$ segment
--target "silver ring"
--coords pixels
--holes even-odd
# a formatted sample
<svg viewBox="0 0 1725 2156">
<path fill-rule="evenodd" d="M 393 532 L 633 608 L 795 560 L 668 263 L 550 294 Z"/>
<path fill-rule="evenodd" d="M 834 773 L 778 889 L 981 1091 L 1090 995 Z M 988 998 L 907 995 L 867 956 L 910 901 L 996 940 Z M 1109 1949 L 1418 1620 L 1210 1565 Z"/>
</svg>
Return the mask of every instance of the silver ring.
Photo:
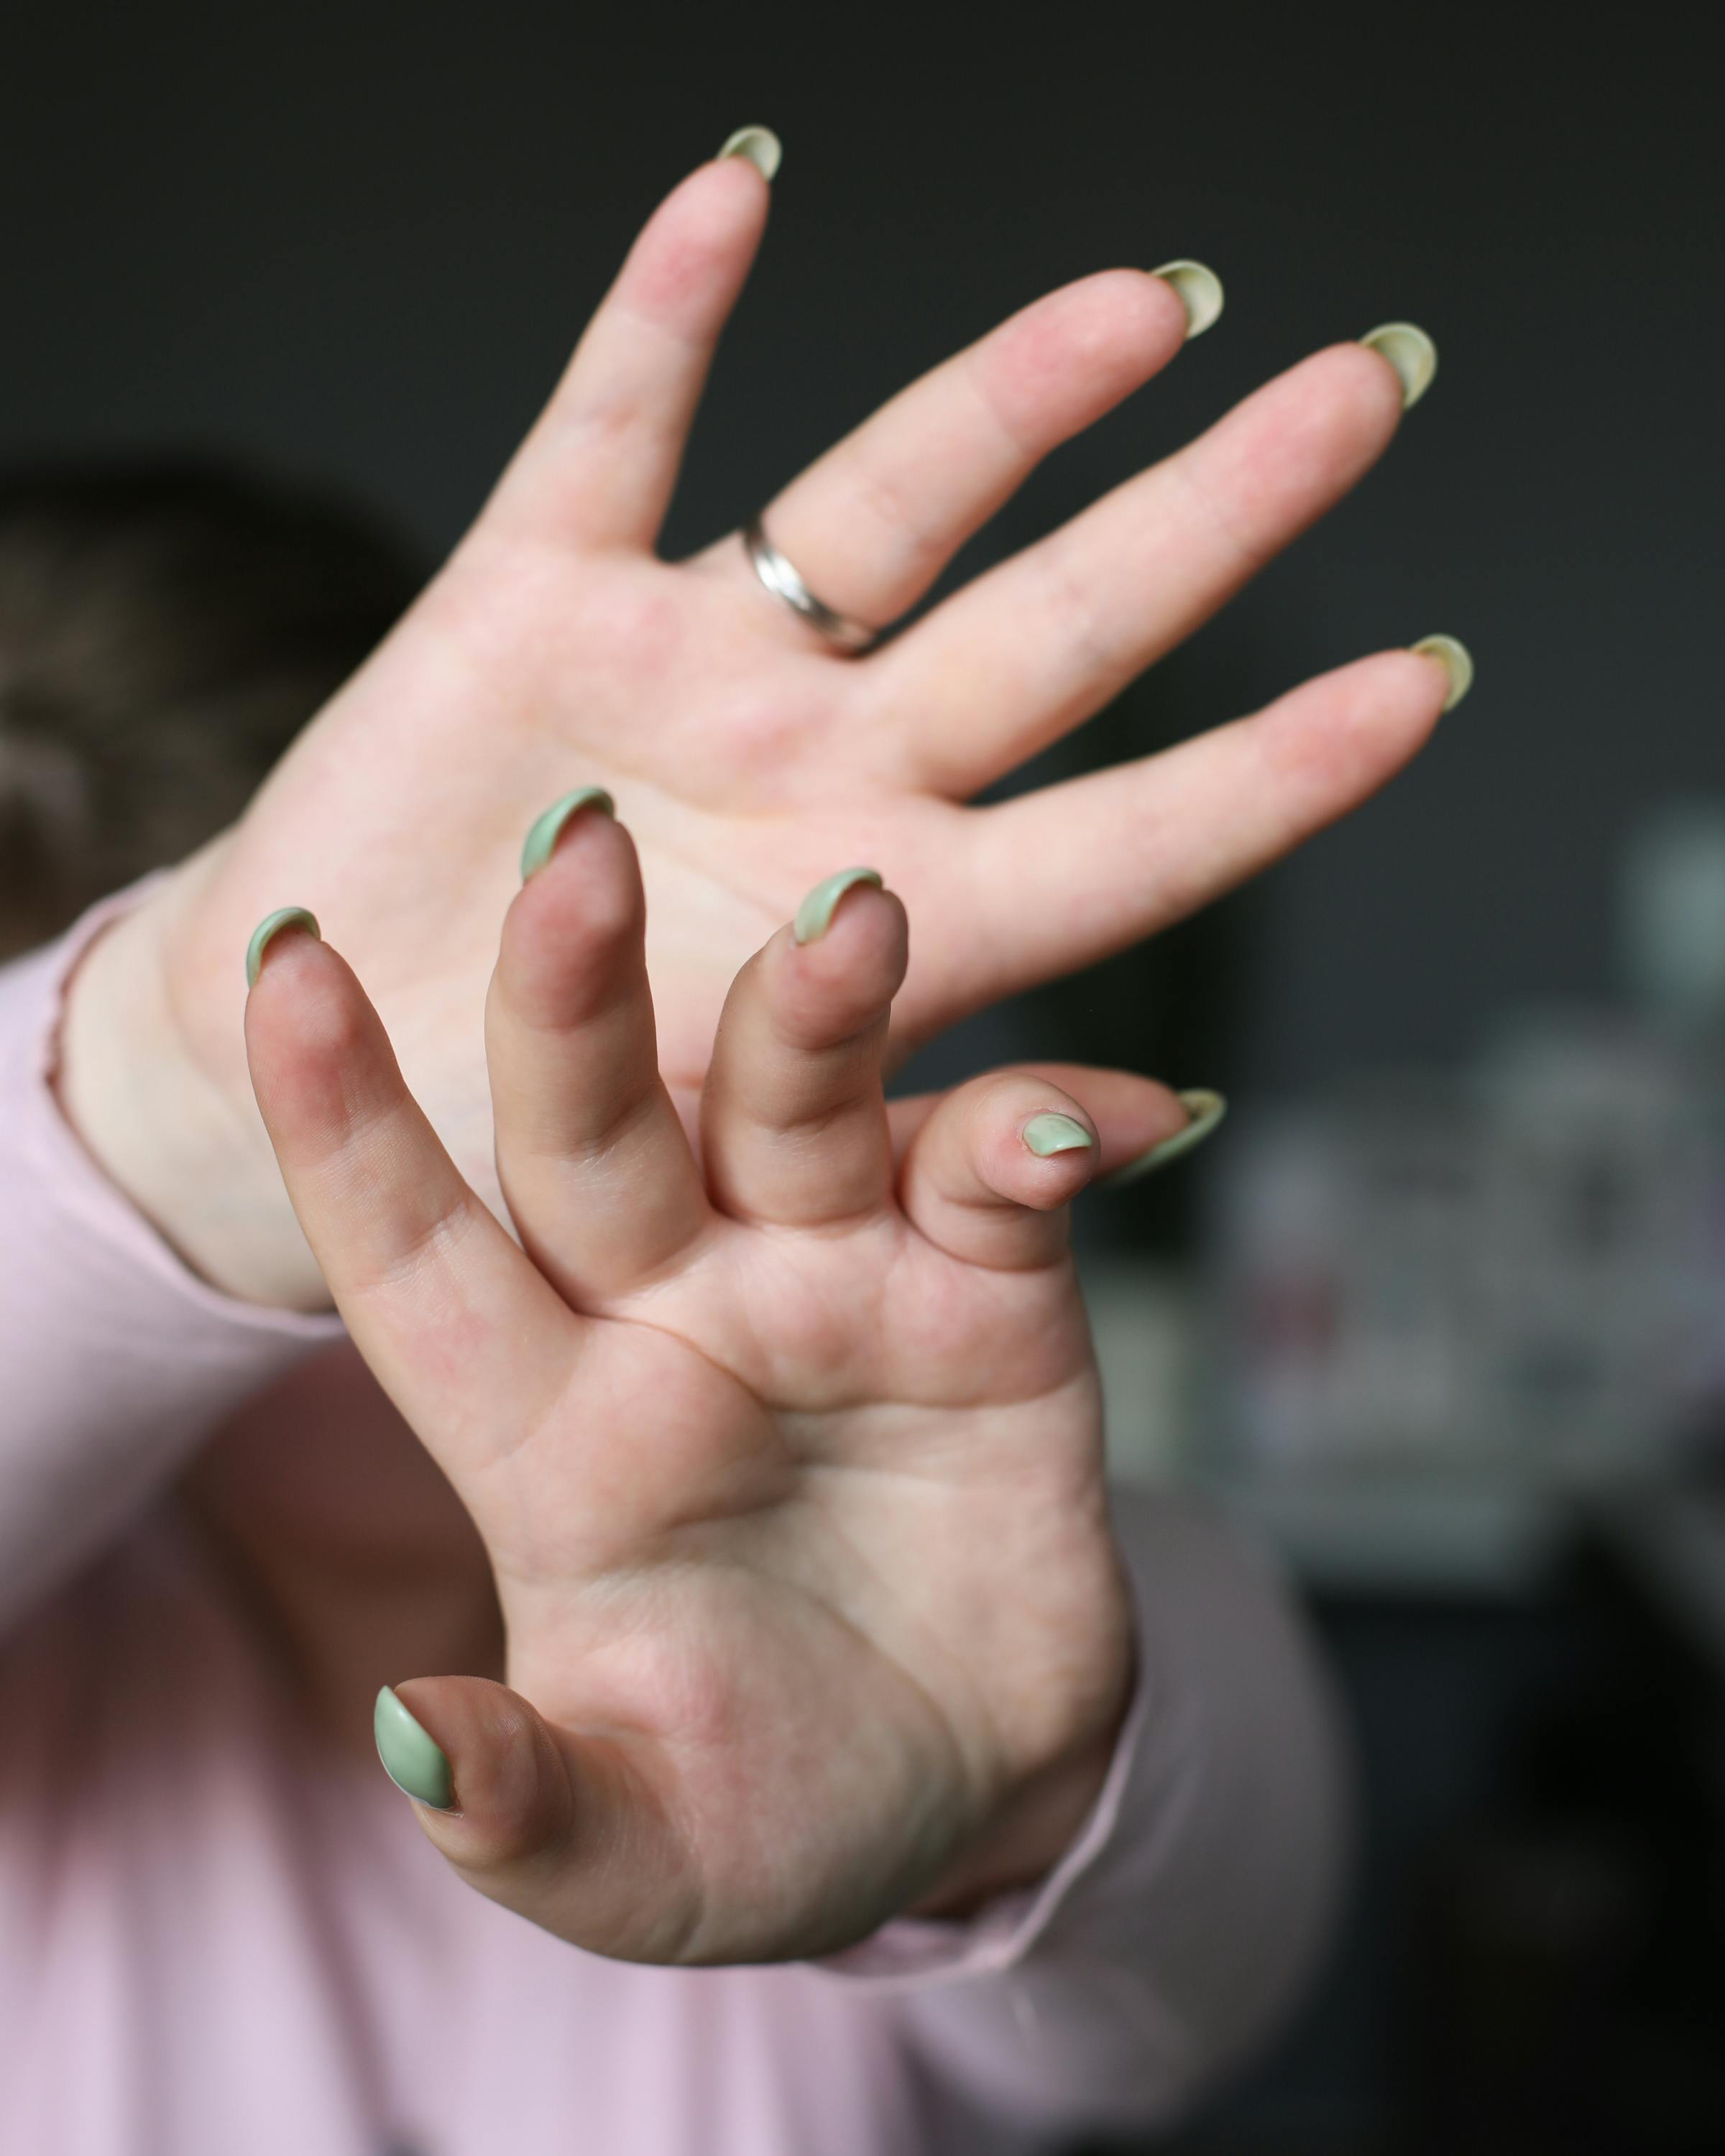
<svg viewBox="0 0 1725 2156">
<path fill-rule="evenodd" d="M 845 617 L 824 603 L 811 592 L 793 565 L 768 539 L 758 515 L 746 526 L 742 536 L 751 562 L 762 586 L 788 605 L 835 648 L 852 655 L 862 653 L 877 640 L 881 632 Z"/>
</svg>

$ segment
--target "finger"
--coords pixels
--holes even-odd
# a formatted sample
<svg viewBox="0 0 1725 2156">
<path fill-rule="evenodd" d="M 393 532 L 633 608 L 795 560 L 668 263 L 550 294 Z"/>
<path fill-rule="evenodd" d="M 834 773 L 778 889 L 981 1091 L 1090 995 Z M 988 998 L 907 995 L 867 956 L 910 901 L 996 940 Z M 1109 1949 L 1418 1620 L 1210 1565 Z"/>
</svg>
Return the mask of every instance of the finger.
<svg viewBox="0 0 1725 2156">
<path fill-rule="evenodd" d="M 614 1740 L 573 1735 L 551 1724 L 521 1696 L 501 1685 L 473 1677 L 418 1678 L 380 1692 L 373 1722 L 384 1768 L 411 1799 L 425 1835 L 470 1886 L 558 1936 L 596 1953 L 670 1963 L 692 1931 L 697 1907 L 683 1846 L 650 1789 Z"/>
<path fill-rule="evenodd" d="M 1120 270 L 1090 276 L 1038 300 L 902 392 L 802 474 L 768 506 L 762 519 L 772 538 L 827 605 L 870 625 L 889 623 L 925 593 L 963 543 L 1004 502 L 1050 449 L 1089 425 L 1161 369 L 1188 335 L 1188 312 L 1170 283 L 1142 271 Z M 752 580 L 753 572 L 732 539 L 709 557 L 728 573 Z M 807 634 L 788 608 L 776 612 L 792 634 Z"/>
<path fill-rule="evenodd" d="M 768 184 L 747 157 L 731 156 L 703 165 L 678 187 L 649 220 L 585 331 L 558 387 L 499 485 L 485 522 L 597 543 L 653 545 L 670 501 L 688 434 L 719 337 L 742 290 L 764 231 L 769 202 Z"/>
<path fill-rule="evenodd" d="M 903 908 L 871 870 L 856 870 L 828 879 L 805 899 L 795 924 L 779 932 L 737 976 L 721 1015 L 702 1102 L 702 1151 L 709 1188 L 721 1209 L 737 1218 L 805 1225 L 853 1219 L 887 1204 L 892 1188 L 892 1157 L 881 1089 L 891 1003 L 906 969 L 907 927 Z"/>
<path fill-rule="evenodd" d="M 1098 1135 L 1097 1154 L 1091 1173 L 1092 1182 L 1105 1183 L 1117 1176 L 1124 1181 L 1181 1155 L 1220 1121 L 1226 1104 L 1209 1088 L 1176 1091 L 1158 1081 L 1124 1070 L 1059 1062 L 1034 1062 L 1012 1066 L 1018 1075 L 1041 1080 L 1078 1102 Z M 902 1161 L 922 1129 L 952 1094 L 943 1090 L 891 1099 L 886 1106 L 895 1158 Z"/>
<path fill-rule="evenodd" d="M 273 936 L 247 1004 L 244 1033 L 253 1085 L 295 1211 L 352 1337 L 381 1383 L 435 1456 L 451 1471 L 481 1457 L 494 1429 L 495 1401 L 507 1397 L 529 1418 L 566 1384 L 576 1340 L 575 1321 L 461 1177 L 405 1086 L 382 1024 L 352 971 L 336 952 L 295 925 Z"/>
<path fill-rule="evenodd" d="M 1450 678 L 1440 660 L 1400 650 L 1379 654 L 1307 683 L 1258 713 L 1134 763 L 1097 773 L 970 814 L 973 853 L 960 865 L 967 887 L 985 894 L 995 929 L 966 988 L 976 1006 L 1100 959 L 1191 913 L 1266 866 L 1368 798 L 1413 756 L 1428 737 L 1449 695 Z"/>
<path fill-rule="evenodd" d="M 1266 563 L 1355 485 L 1391 441 L 1402 412 L 1400 382 L 1389 362 L 1361 346 L 1343 345 L 1315 355 L 1247 398 L 1195 442 L 1110 493 L 1060 530 L 967 586 L 880 657 L 879 706 L 895 762 L 916 783 L 957 798 L 968 796 L 1093 714 L 1142 670 L 1185 638 Z"/>
<path fill-rule="evenodd" d="M 557 803 L 534 824 L 523 860 L 530 873 L 506 915 L 485 1020 L 500 1181 L 526 1250 L 567 1301 L 578 1306 L 629 1291 L 670 1264 L 700 1233 L 710 1213 L 685 1132 L 660 1077 L 644 950 L 645 904 L 634 847 L 598 789 L 583 789 Z"/>
<path fill-rule="evenodd" d="M 1101 1154 L 1096 1127 L 1080 1101 L 1041 1076 L 1015 1070 L 998 1071 L 955 1089 L 934 1111 L 911 1144 L 899 1175 L 899 1201 L 908 1219 L 929 1241 L 964 1262 L 1001 1270 L 1029 1270 L 1057 1262 L 1067 1248 L 1070 1200 L 1095 1176 Z"/>
</svg>

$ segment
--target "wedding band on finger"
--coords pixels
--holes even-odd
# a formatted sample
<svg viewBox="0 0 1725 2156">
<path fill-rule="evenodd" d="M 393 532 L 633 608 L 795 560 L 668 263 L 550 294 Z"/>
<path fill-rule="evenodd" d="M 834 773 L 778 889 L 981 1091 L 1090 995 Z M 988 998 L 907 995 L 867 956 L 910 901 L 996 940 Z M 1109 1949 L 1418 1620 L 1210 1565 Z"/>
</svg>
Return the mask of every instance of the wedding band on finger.
<svg viewBox="0 0 1725 2156">
<path fill-rule="evenodd" d="M 848 619 L 827 605 L 812 593 L 795 567 L 767 536 L 758 515 L 743 529 L 742 538 L 749 559 L 762 584 L 791 608 L 837 649 L 849 655 L 860 654 L 875 643 L 882 632 Z"/>
</svg>

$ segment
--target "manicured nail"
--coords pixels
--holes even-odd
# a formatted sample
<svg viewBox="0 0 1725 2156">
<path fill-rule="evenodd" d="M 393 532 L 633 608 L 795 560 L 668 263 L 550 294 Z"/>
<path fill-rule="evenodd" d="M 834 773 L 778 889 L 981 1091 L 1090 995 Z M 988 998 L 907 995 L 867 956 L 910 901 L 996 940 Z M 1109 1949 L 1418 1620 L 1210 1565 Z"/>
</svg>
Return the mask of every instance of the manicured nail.
<svg viewBox="0 0 1725 2156">
<path fill-rule="evenodd" d="M 1404 409 L 1410 408 L 1429 388 L 1437 369 L 1437 351 L 1433 341 L 1424 331 L 1410 322 L 1391 322 L 1378 326 L 1358 340 L 1361 344 L 1388 359 L 1402 382 Z"/>
<path fill-rule="evenodd" d="M 1045 1112 L 1030 1118 L 1021 1132 L 1024 1143 L 1033 1154 L 1044 1158 L 1070 1151 L 1091 1148 L 1095 1141 L 1088 1130 L 1071 1116 L 1058 1112 Z"/>
<path fill-rule="evenodd" d="M 387 1684 L 378 1692 L 374 1710 L 374 1733 L 379 1758 L 391 1779 L 408 1795 L 436 1809 L 449 1809 L 453 1794 L 451 1771 L 447 1756 Z"/>
<path fill-rule="evenodd" d="M 783 150 L 779 138 L 770 128 L 752 124 L 737 130 L 724 141 L 717 157 L 741 157 L 754 165 L 766 181 L 772 182 L 782 162 Z"/>
<path fill-rule="evenodd" d="M 1467 693 L 1474 680 L 1475 668 L 1470 652 L 1460 640 L 1445 634 L 1434 634 L 1423 638 L 1409 648 L 1415 653 L 1440 660 L 1449 675 L 1450 685 L 1442 709 L 1446 712 L 1455 707 Z"/>
<path fill-rule="evenodd" d="M 1105 1179 L 1103 1188 L 1122 1188 L 1163 1168 L 1194 1149 L 1212 1134 L 1225 1116 L 1227 1103 L 1224 1096 L 1209 1089 L 1189 1089 L 1177 1096 L 1189 1116 L 1187 1126 L 1127 1163 Z"/>
<path fill-rule="evenodd" d="M 1206 265 L 1194 259 L 1178 259 L 1163 264 L 1150 273 L 1170 285 L 1183 305 L 1188 319 L 1187 341 L 1196 337 L 1214 325 L 1224 309 L 1224 290 L 1219 278 Z"/>
<path fill-rule="evenodd" d="M 573 816 L 589 805 L 614 818 L 616 806 L 610 794 L 604 788 L 593 786 L 576 789 L 562 797 L 536 820 L 526 835 L 521 861 L 521 874 L 524 883 L 546 865 L 552 855 L 564 828 Z"/>
<path fill-rule="evenodd" d="M 860 866 L 840 871 L 813 887 L 799 905 L 793 920 L 793 937 L 798 945 L 807 945 L 825 934 L 839 903 L 853 887 L 865 884 L 880 889 L 884 881 L 880 873 L 872 868 Z"/>
<path fill-rule="evenodd" d="M 247 949 L 245 962 L 246 979 L 249 990 L 256 985 L 268 946 L 279 933 L 289 927 L 300 928 L 321 941 L 321 931 L 316 917 L 304 907 L 290 906 L 276 910 L 267 915 L 254 931 Z"/>
</svg>

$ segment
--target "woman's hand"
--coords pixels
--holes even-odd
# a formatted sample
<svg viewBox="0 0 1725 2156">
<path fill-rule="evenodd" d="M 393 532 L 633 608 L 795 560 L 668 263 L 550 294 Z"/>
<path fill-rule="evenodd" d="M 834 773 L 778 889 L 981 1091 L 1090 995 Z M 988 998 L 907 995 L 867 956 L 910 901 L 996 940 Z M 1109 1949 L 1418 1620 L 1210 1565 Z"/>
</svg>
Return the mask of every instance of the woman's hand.
<svg viewBox="0 0 1725 2156">
<path fill-rule="evenodd" d="M 742 969 L 726 998 L 701 1103 L 698 1161 L 659 1069 L 637 858 L 624 829 L 589 802 L 510 906 L 485 1019 L 499 1173 L 520 1248 L 464 1180 L 405 1087 L 381 1022 L 346 963 L 309 934 L 277 932 L 249 1000 L 245 1032 L 256 1092 L 298 1217 L 357 1345 L 466 1503 L 487 1545 L 506 1625 L 509 1686 L 458 1676 L 414 1681 L 404 1700 L 442 1753 L 423 1745 L 420 1820 L 437 1846 L 480 1889 L 586 1948 L 662 1963 L 792 1958 L 837 1948 L 913 1902 L 938 1909 L 1045 1870 L 1075 1833 L 1097 1789 L 1132 1682 L 1129 1609 L 1106 1516 L 1096 1374 L 1066 1243 L 1066 1204 L 1080 1187 L 1178 1132 L 1186 1111 L 1165 1089 L 1121 1074 L 1002 1071 L 888 1117 L 881 1091 L 891 999 L 907 973 L 906 912 L 863 871 L 829 880 Z M 416 1735 L 388 1694 L 387 1728 Z"/>
<path fill-rule="evenodd" d="M 1208 901 L 1366 797 L 1418 747 L 1443 705 L 1449 680 L 1434 660 L 1389 650 L 1305 685 L 1261 712 L 1141 762 L 978 810 L 966 798 L 1097 710 L 1353 485 L 1389 441 L 1403 409 L 1400 379 L 1384 357 L 1355 343 L 1322 351 L 1257 393 L 1198 440 L 956 594 L 901 638 L 860 660 L 841 657 L 757 581 L 736 535 L 675 566 L 653 551 L 710 359 L 765 226 L 768 184 L 736 157 L 699 168 L 650 219 L 545 412 L 461 547 L 385 645 L 311 726 L 239 823 L 96 944 L 74 982 L 64 1036 L 62 1095 L 96 1156 L 208 1279 L 253 1300 L 316 1307 L 327 1296 L 282 1199 L 240 1059 L 234 948 L 283 889 L 312 906 L 366 977 L 425 1111 L 469 1178 L 495 1201 L 476 1009 L 506 891 L 507 839 L 531 808 L 582 778 L 609 787 L 638 837 L 653 913 L 649 952 L 667 1078 L 686 1097 L 701 1086 L 720 1005 L 736 966 L 833 860 L 875 860 L 931 930 L 894 1009 L 893 1058 L 980 1005 L 1122 947 Z M 1046 452 L 1137 388 L 1179 351 L 1188 316 L 1171 283 L 1135 270 L 1089 276 L 1035 304 L 895 399 L 770 503 L 771 536 L 825 601 L 870 624 L 898 617 Z"/>
</svg>

